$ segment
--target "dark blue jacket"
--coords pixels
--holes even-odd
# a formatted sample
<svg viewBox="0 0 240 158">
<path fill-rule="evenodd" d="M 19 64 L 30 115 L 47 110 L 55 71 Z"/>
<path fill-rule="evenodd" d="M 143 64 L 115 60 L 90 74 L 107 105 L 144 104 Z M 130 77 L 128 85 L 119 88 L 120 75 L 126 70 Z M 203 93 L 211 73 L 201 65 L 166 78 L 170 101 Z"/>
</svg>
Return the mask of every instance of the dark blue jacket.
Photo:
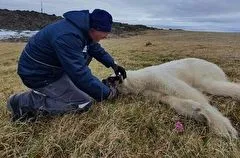
<svg viewBox="0 0 240 158">
<path fill-rule="evenodd" d="M 29 40 L 19 59 L 18 69 L 18 73 L 25 85 L 30 88 L 35 89 L 43 87 L 55 81 L 61 77 L 63 73 L 66 73 L 77 87 L 98 101 L 106 99 L 110 93 L 110 89 L 106 86 L 98 79 L 92 75 L 91 71 L 88 66 L 92 56 L 107 67 L 113 66 L 114 62 L 113 58 L 97 43 L 93 43 L 90 39 L 88 34 L 89 28 L 89 13 L 88 9 L 83 11 L 71 11 L 64 14 L 64 19 L 58 21 L 45 27 Z M 86 45 L 89 50 L 86 52 L 82 51 Z"/>
</svg>

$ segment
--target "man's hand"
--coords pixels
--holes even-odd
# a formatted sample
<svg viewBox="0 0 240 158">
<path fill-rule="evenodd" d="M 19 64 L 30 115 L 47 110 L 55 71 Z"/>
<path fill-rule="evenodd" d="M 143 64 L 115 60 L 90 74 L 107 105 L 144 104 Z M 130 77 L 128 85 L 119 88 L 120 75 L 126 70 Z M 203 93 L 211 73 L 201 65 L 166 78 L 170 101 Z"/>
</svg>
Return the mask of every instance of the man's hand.
<svg viewBox="0 0 240 158">
<path fill-rule="evenodd" d="M 123 67 L 116 64 L 113 66 L 112 67 L 117 77 L 119 74 L 123 77 L 124 80 L 126 77 L 127 77 L 125 69 Z"/>
<path fill-rule="evenodd" d="M 108 98 L 106 98 L 111 100 L 114 99 L 118 96 L 118 92 L 117 89 L 112 86 L 108 87 L 110 88 L 110 92 Z"/>
<path fill-rule="evenodd" d="M 107 80 L 109 79 L 104 79 L 103 78 L 102 83 L 109 87 L 110 91 L 109 95 L 107 99 L 111 99 L 109 100 L 116 98 L 118 95 L 118 91 L 113 84 L 109 81 Z"/>
</svg>

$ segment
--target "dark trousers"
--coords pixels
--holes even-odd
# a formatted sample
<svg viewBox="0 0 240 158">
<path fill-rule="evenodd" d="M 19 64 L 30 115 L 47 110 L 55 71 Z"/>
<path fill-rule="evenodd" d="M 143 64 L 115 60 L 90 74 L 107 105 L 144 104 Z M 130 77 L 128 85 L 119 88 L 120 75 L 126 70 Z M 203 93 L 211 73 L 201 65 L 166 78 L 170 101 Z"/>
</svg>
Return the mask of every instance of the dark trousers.
<svg viewBox="0 0 240 158">
<path fill-rule="evenodd" d="M 19 99 L 19 108 L 22 110 L 27 111 L 38 112 L 42 111 L 52 115 L 61 114 L 78 111 L 80 112 L 83 111 L 87 111 L 93 103 L 93 99 L 85 93 L 76 87 L 72 82 L 69 77 L 65 74 L 60 79 L 55 82 L 50 84 L 45 87 L 27 91 L 19 94 L 17 94 Z M 9 110 L 11 110 L 10 106 L 9 108 L 8 106 Z"/>
</svg>

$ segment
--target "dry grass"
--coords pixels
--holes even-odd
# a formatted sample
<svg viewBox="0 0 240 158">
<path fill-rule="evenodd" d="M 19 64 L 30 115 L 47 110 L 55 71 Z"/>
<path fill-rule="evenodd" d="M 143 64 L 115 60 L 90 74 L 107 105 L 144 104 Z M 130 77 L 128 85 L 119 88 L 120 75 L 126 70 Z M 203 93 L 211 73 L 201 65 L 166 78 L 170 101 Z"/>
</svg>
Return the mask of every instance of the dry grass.
<svg viewBox="0 0 240 158">
<path fill-rule="evenodd" d="M 130 97 L 120 97 L 114 101 L 108 101 L 94 105 L 89 112 L 79 115 L 70 114 L 58 117 L 42 119 L 33 124 L 14 124 L 9 122 L 9 115 L 5 106 L 7 97 L 11 94 L 26 89 L 21 83 L 16 73 L 16 66 L 19 53 L 25 44 L 23 43 L 0 43 L 1 66 L 0 71 L 1 78 L 0 83 L 0 95 L 1 99 L 0 106 L 0 157 L 239 157 L 240 153 L 239 149 L 240 145 L 240 141 L 236 140 L 228 140 L 218 137 L 208 130 L 207 126 L 196 122 L 190 119 L 179 116 L 167 106 L 163 104 L 154 102 L 140 97 L 128 96 Z M 232 81 L 239 82 L 240 76 L 239 65 L 240 67 L 240 34 L 210 33 L 187 32 L 181 31 L 151 31 L 146 34 L 127 38 L 109 39 L 102 42 L 103 46 L 123 65 L 128 69 L 136 69 L 151 65 L 160 64 L 171 60 L 189 57 L 196 57 L 206 59 L 221 66 Z M 218 107 L 221 112 L 232 120 L 234 127 L 240 131 L 240 103 L 232 100 L 231 98 L 217 97 L 208 95 L 213 105 Z M 91 65 L 93 72 L 101 78 L 109 75 L 111 71 L 104 68 L 94 61 Z M 179 119 L 184 123 L 185 131 L 181 134 L 174 131 L 174 123 Z M 145 46 L 149 42 L 153 44 Z"/>
</svg>

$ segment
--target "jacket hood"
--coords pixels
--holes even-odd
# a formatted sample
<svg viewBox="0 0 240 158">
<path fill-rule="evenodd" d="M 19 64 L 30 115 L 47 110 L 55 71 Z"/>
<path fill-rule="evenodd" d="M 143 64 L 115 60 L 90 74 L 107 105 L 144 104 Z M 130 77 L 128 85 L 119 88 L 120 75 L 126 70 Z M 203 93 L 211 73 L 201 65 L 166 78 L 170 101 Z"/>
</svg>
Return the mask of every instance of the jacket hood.
<svg viewBox="0 0 240 158">
<path fill-rule="evenodd" d="M 63 14 L 63 17 L 68 20 L 80 29 L 86 31 L 88 31 L 90 27 L 89 12 L 89 10 L 83 10 L 81 11 L 70 11 Z"/>
</svg>

